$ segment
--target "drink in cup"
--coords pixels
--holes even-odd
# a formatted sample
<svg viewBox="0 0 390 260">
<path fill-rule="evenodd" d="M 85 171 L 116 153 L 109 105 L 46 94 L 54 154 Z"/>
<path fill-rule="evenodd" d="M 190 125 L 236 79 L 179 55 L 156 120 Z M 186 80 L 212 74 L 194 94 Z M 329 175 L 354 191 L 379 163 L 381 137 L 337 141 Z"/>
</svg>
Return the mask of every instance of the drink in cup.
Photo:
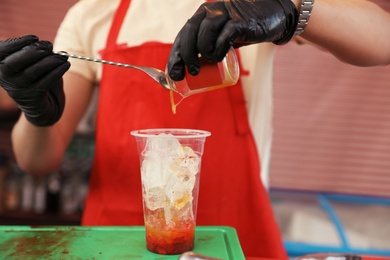
<svg viewBox="0 0 390 260">
<path fill-rule="evenodd" d="M 205 139 L 210 133 L 202 130 L 182 129 L 147 129 L 132 131 L 131 135 L 135 136 L 141 165 L 141 174 L 144 216 L 146 235 L 146 246 L 149 251 L 160 254 L 179 254 L 192 250 L 194 246 L 194 238 L 196 222 L 196 214 L 200 171 Z"/>
</svg>

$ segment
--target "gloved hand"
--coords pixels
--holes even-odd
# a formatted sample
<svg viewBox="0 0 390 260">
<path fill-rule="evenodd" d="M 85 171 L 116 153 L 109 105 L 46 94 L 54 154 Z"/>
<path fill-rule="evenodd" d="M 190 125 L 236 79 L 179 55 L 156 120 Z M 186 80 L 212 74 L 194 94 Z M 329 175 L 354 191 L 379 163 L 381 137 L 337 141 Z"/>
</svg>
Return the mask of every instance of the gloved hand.
<svg viewBox="0 0 390 260">
<path fill-rule="evenodd" d="M 61 117 L 65 103 L 65 98 L 63 88 L 62 75 L 69 69 L 70 65 L 67 57 L 53 53 L 53 47 L 51 43 L 46 41 L 40 41 L 35 35 L 28 35 L 18 38 L 0 41 L 0 84 L 14 100 L 24 113 L 28 121 L 37 126 L 50 126 L 57 122 Z"/>
<path fill-rule="evenodd" d="M 205 59 L 216 62 L 221 61 L 228 51 L 231 46 L 236 48 L 247 45 L 263 42 L 273 42 L 276 44 L 282 44 L 286 43 L 293 37 L 298 21 L 299 14 L 294 4 L 289 0 L 225 0 L 216 2 L 209 2 L 202 4 L 191 18 L 187 22 L 178 34 L 172 47 L 168 62 L 168 72 L 170 77 L 174 80 L 182 80 L 185 75 L 185 66 L 187 66 L 189 73 L 194 76 L 198 74 L 200 69 L 200 65 L 198 56 L 199 52 Z"/>
</svg>

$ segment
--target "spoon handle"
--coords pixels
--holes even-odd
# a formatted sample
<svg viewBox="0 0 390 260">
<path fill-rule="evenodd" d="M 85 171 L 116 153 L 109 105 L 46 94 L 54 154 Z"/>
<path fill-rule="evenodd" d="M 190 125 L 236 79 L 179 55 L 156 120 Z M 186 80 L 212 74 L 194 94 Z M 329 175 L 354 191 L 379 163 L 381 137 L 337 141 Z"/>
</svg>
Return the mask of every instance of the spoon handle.
<svg viewBox="0 0 390 260">
<path fill-rule="evenodd" d="M 140 67 L 128 64 L 124 64 L 124 63 L 110 61 L 102 59 L 95 58 L 91 58 L 83 56 L 72 54 L 70 54 L 64 51 L 60 51 L 58 52 L 53 52 L 53 53 L 72 58 L 79 59 L 87 61 L 95 62 L 109 65 L 113 65 L 125 68 L 136 68 L 134 69 L 140 68 Z"/>
<path fill-rule="evenodd" d="M 61 51 L 57 52 L 52 52 L 59 55 L 66 56 L 72 58 L 88 61 L 100 63 L 109 65 L 113 65 L 125 68 L 130 68 L 137 69 L 142 71 L 148 75 L 161 85 L 163 87 L 168 90 L 171 90 L 171 86 L 167 80 L 164 72 L 155 68 L 139 66 L 110 61 L 96 58 L 91 58 L 79 55 L 71 54 L 68 53 L 64 51 Z"/>
</svg>

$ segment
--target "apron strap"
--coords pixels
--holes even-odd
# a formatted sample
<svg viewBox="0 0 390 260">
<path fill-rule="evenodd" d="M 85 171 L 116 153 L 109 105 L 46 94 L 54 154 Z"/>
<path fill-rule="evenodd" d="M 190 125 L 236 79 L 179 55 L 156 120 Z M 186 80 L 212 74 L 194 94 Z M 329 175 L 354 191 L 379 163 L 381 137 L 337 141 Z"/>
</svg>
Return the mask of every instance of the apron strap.
<svg viewBox="0 0 390 260">
<path fill-rule="evenodd" d="M 122 24 L 127 12 L 128 8 L 130 4 L 131 0 L 122 0 L 118 8 L 117 9 L 115 14 L 113 20 L 109 33 L 106 44 L 106 50 L 110 50 L 114 49 L 116 45 L 116 41 Z"/>
<path fill-rule="evenodd" d="M 242 65 L 239 49 L 235 49 L 239 65 L 240 73 L 240 77 L 238 83 L 234 86 L 228 87 L 228 91 L 231 102 L 233 108 L 235 120 L 236 132 L 239 135 L 244 135 L 250 133 L 251 129 L 249 123 L 245 97 L 244 98 L 243 88 L 242 84 L 241 77 L 249 75 L 249 71 L 244 69 Z"/>
<path fill-rule="evenodd" d="M 237 135 L 245 135 L 249 133 L 251 131 L 249 123 L 247 110 L 246 106 L 246 102 L 244 98 L 243 90 L 240 82 L 239 80 L 239 85 L 231 86 L 233 87 L 228 87 L 228 91 L 230 100 L 233 107 L 233 112 L 235 121 L 236 131 Z"/>
</svg>

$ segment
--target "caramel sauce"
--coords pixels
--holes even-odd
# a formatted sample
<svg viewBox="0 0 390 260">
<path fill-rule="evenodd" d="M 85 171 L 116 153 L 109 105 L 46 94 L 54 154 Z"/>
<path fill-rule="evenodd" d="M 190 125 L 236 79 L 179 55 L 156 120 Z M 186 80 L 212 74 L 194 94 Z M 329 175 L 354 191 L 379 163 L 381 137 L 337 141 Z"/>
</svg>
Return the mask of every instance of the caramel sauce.
<svg viewBox="0 0 390 260">
<path fill-rule="evenodd" d="M 177 106 L 181 103 L 184 98 L 185 97 L 181 97 L 181 99 L 177 102 L 175 101 L 174 96 L 174 91 L 170 90 L 170 97 L 171 109 L 173 114 L 176 114 L 177 108 Z"/>
</svg>

